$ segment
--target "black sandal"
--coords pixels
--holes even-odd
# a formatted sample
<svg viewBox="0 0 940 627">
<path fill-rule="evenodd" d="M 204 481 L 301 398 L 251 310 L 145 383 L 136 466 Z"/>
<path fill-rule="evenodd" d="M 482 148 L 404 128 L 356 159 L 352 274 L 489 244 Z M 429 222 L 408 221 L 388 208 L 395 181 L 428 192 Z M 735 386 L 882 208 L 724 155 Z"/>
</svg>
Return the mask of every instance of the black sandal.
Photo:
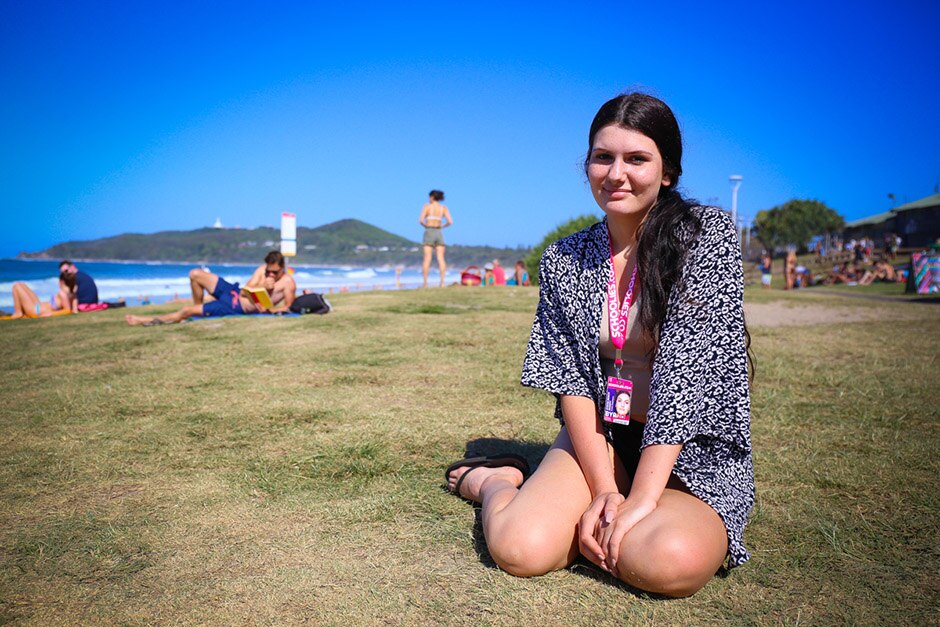
<svg viewBox="0 0 940 627">
<path fill-rule="evenodd" d="M 467 471 L 460 476 L 455 485 L 453 490 L 447 489 L 460 497 L 460 488 L 464 479 L 474 469 L 482 467 L 492 468 L 503 467 L 514 467 L 521 471 L 523 475 L 523 479 L 527 478 L 529 473 L 529 465 L 526 459 L 521 456 L 514 454 L 508 453 L 499 455 L 487 456 L 481 456 L 463 459 L 448 466 L 444 473 L 445 481 L 445 486 L 449 478 L 449 474 L 454 470 L 464 467 L 470 467 Z"/>
</svg>

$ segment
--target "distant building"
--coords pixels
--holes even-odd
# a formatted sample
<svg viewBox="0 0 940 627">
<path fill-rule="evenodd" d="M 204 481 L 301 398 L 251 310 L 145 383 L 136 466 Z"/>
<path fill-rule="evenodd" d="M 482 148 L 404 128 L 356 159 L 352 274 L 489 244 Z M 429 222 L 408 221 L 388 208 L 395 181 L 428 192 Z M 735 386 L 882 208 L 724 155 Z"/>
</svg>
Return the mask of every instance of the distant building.
<svg viewBox="0 0 940 627">
<path fill-rule="evenodd" d="M 220 229 L 224 228 L 220 217 L 217 217 L 217 218 L 212 228 L 219 229 Z"/>
<path fill-rule="evenodd" d="M 930 246 L 940 235 L 940 194 L 933 195 L 896 207 L 887 212 L 847 222 L 843 231 L 843 236 L 846 240 L 868 237 L 879 244 L 886 234 L 893 233 L 900 236 L 904 247 L 920 248 Z"/>
<path fill-rule="evenodd" d="M 922 199 L 902 205 L 894 209 L 895 214 L 895 231 L 902 237 L 904 245 L 910 247 L 926 247 L 935 242 L 940 235 L 940 194 L 935 194 Z"/>
</svg>

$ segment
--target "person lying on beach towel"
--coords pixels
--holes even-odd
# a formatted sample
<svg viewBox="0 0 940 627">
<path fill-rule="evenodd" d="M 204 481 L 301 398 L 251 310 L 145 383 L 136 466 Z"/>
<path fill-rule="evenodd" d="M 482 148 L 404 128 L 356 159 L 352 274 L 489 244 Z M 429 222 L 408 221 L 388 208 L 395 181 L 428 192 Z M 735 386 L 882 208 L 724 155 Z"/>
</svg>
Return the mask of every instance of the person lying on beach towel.
<svg viewBox="0 0 940 627">
<path fill-rule="evenodd" d="M 78 304 L 75 293 L 76 283 L 75 275 L 68 272 L 61 272 L 59 278 L 59 292 L 52 296 L 49 302 L 43 302 L 26 283 L 18 282 L 13 284 L 12 289 L 14 304 L 14 312 L 8 319 L 50 317 L 48 316 L 76 313 Z"/>
<path fill-rule="evenodd" d="M 193 305 L 186 306 L 175 312 L 154 317 L 130 315 L 125 316 L 126 322 L 133 326 L 151 326 L 170 323 L 177 323 L 192 317 L 202 316 L 209 317 L 261 313 L 287 313 L 295 299 L 296 285 L 293 279 L 285 270 L 285 259 L 279 251 L 271 251 L 265 258 L 265 263 L 258 268 L 246 284 L 245 289 L 240 289 L 238 283 L 231 284 L 217 275 L 201 269 L 195 269 L 190 272 L 190 277 L 193 299 Z M 252 298 L 246 290 L 252 288 L 263 288 L 271 302 L 271 307 L 266 307 Z M 214 300 L 206 302 L 206 294 L 210 295 Z"/>
</svg>

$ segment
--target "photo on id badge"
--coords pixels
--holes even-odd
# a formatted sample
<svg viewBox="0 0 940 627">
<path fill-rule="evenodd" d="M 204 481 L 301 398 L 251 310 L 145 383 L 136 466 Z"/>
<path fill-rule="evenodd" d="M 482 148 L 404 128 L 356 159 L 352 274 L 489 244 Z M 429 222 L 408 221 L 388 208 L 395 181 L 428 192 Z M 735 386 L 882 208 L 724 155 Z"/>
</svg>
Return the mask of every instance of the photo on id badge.
<svg viewBox="0 0 940 627">
<path fill-rule="evenodd" d="M 604 421 L 625 425 L 630 423 L 630 408 L 632 397 L 632 381 L 612 377 L 608 377 L 607 395 L 604 414 Z"/>
</svg>

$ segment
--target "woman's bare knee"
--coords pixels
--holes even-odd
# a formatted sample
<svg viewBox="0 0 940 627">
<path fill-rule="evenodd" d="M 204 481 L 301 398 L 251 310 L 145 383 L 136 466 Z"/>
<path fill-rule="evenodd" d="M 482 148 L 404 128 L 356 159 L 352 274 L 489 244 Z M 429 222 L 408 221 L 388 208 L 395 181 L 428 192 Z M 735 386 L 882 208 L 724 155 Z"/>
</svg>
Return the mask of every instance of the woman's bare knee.
<svg viewBox="0 0 940 627">
<path fill-rule="evenodd" d="M 570 561 L 570 554 L 572 546 L 572 539 L 559 538 L 557 532 L 537 523 L 508 521 L 508 524 L 493 524 L 486 535 L 489 552 L 500 568 L 516 576 L 525 577 L 539 576 L 566 566 Z"/>
<path fill-rule="evenodd" d="M 715 575 L 723 560 L 711 548 L 703 545 L 700 538 L 679 533 L 658 533 L 639 542 L 625 541 L 621 548 L 621 557 L 617 565 L 618 577 L 633 586 L 651 592 L 673 597 L 690 596 L 702 588 Z"/>
</svg>

